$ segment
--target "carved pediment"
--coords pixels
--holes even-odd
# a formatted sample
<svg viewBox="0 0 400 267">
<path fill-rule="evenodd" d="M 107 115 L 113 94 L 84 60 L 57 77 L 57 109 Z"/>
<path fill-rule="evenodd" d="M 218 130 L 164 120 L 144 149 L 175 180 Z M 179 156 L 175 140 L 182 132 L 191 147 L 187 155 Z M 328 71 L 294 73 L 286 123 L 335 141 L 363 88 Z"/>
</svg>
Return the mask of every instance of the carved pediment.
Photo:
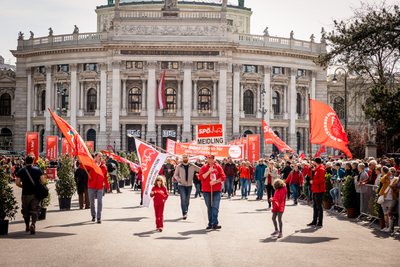
<svg viewBox="0 0 400 267">
<path fill-rule="evenodd" d="M 284 75 L 273 75 L 272 77 L 272 81 L 273 83 L 282 84 L 287 84 L 289 81 L 289 77 Z"/>
<path fill-rule="evenodd" d="M 157 35 L 180 36 L 221 36 L 225 35 L 226 29 L 223 25 L 208 25 L 201 24 L 197 25 L 161 25 L 157 26 L 151 25 L 127 25 L 115 26 L 116 35 Z"/>
<path fill-rule="evenodd" d="M 310 80 L 306 77 L 299 77 L 297 80 L 297 84 L 304 86 L 309 86 L 310 84 Z"/>
<path fill-rule="evenodd" d="M 94 79 L 98 78 L 98 73 L 94 71 L 84 71 L 79 74 L 80 79 Z"/>
<path fill-rule="evenodd" d="M 34 82 L 42 82 L 46 80 L 46 75 L 42 73 L 38 72 L 36 72 L 33 74 L 33 78 Z"/>
<path fill-rule="evenodd" d="M 63 72 L 58 72 L 54 74 L 54 79 L 57 80 L 65 80 L 69 79 L 69 73 Z"/>
</svg>

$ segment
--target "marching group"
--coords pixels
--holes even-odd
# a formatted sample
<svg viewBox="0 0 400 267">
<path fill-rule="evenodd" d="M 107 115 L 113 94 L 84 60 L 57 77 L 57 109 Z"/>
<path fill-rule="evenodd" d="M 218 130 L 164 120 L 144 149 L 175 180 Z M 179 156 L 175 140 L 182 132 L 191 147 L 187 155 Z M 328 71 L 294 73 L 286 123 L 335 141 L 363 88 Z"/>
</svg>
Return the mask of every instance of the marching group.
<svg viewBox="0 0 400 267">
<path fill-rule="evenodd" d="M 218 218 L 220 202 L 223 196 L 229 199 L 233 197 L 239 197 L 244 200 L 248 199 L 252 192 L 253 187 L 255 200 L 263 200 L 265 195 L 268 204 L 267 208 L 271 210 L 273 223 L 276 230 L 271 234 L 278 238 L 282 237 L 282 218 L 287 200 L 291 198 L 296 206 L 301 195 L 303 197 L 313 204 L 313 219 L 307 226 L 316 227 L 323 227 L 323 196 L 326 191 L 325 175 L 330 173 L 332 183 L 342 183 L 346 177 L 351 176 L 354 180 L 354 186 L 357 193 L 357 210 L 360 206 L 360 196 L 363 186 L 367 184 L 376 186 L 380 211 L 385 222 L 382 231 L 391 232 L 398 218 L 398 195 L 400 187 L 399 177 L 400 173 L 400 159 L 383 158 L 347 161 L 343 159 L 319 158 L 308 160 L 291 157 L 261 159 L 255 163 L 245 161 L 233 161 L 230 157 L 218 162 L 211 154 L 203 160 L 199 159 L 192 163 L 187 155 L 183 155 L 180 159 L 168 158 L 160 171 L 150 195 L 153 199 L 156 221 L 156 227 L 159 232 L 163 230 L 164 206 L 169 195 L 179 194 L 181 205 L 182 219 L 186 220 L 188 216 L 190 200 L 193 187 L 195 188 L 194 198 L 203 197 L 208 213 L 208 221 L 207 230 L 221 229 Z M 101 223 L 102 203 L 102 198 L 105 192 L 111 192 L 110 181 L 115 185 L 117 192 L 121 193 L 116 180 L 118 163 L 111 158 L 107 158 L 100 153 L 95 153 L 94 158 L 102 171 L 102 175 L 97 174 L 92 170 L 84 168 L 77 162 L 75 170 L 75 177 L 78 191 L 80 208 L 90 209 L 93 222 Z M 44 183 L 45 177 L 42 171 L 33 165 L 34 156 L 27 156 L 24 161 L 20 158 L 0 157 L 0 166 L 11 177 L 15 177 L 16 186 L 22 187 L 22 212 L 26 226 L 26 231 L 34 234 L 38 214 L 39 204 L 33 192 L 35 183 Z M 137 172 L 131 172 L 131 187 L 140 189 L 141 185 L 142 175 L 140 167 Z M 341 197 L 338 188 L 334 187 L 329 192 L 334 202 Z M 95 204 L 97 198 L 97 211 Z"/>
</svg>

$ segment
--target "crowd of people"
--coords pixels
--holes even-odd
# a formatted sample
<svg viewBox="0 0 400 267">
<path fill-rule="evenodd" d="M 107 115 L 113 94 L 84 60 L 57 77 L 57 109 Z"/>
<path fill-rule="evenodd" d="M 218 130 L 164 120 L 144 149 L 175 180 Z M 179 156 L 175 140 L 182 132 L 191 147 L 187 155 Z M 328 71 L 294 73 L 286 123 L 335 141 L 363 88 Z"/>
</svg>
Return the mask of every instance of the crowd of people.
<svg viewBox="0 0 400 267">
<path fill-rule="evenodd" d="M 192 163 L 188 155 L 184 155 L 180 158 L 170 157 L 166 161 L 160 171 L 151 195 L 154 199 L 156 223 L 157 231 L 163 231 L 163 212 L 165 203 L 169 195 L 179 194 L 181 205 L 182 219 L 186 220 L 189 213 L 190 198 L 194 187 L 194 196 L 203 198 L 208 211 L 208 222 L 207 229 L 221 229 L 218 218 L 220 200 L 224 197 L 228 198 L 239 197 L 244 201 L 254 196 L 255 200 L 261 201 L 266 197 L 267 208 L 272 210 L 275 229 L 273 236 L 282 237 L 282 217 L 286 201 L 292 199 L 295 206 L 300 196 L 313 205 L 313 219 L 307 226 L 318 227 L 323 227 L 323 196 L 326 191 L 325 175 L 330 174 L 332 183 L 338 184 L 343 183 L 345 177 L 351 176 L 354 180 L 354 186 L 357 193 L 357 207 L 358 213 L 360 208 L 360 197 L 364 185 L 375 185 L 377 196 L 382 196 L 379 202 L 381 215 L 386 221 L 382 231 L 391 232 L 398 218 L 398 195 L 400 187 L 400 159 L 386 158 L 377 159 L 351 160 L 329 158 L 302 159 L 292 156 L 263 159 L 253 163 L 246 160 L 237 161 L 230 158 L 219 160 L 210 155 L 203 159 L 198 158 Z M 118 164 L 115 160 L 105 157 L 100 153 L 95 153 L 94 158 L 103 172 L 103 176 L 91 174 L 92 179 L 88 179 L 87 170 L 83 170 L 78 161 L 75 170 L 75 176 L 79 198 L 79 208 L 91 209 L 92 222 L 101 223 L 102 199 L 105 192 L 111 192 L 112 188 L 109 183 L 114 184 L 116 191 L 120 193 L 117 180 Z M 41 182 L 44 176 L 42 171 L 32 165 L 32 159 L 28 156 L 25 160 L 19 157 L 0 157 L 0 167 L 4 169 L 11 181 L 15 180 L 18 186 L 23 187 L 22 212 L 27 226 L 26 230 L 34 233 L 37 216 L 37 204 L 30 196 L 31 192 L 27 173 L 32 175 L 35 182 Z M 136 173 L 132 171 L 130 175 L 132 188 L 140 190 L 142 178 L 140 167 Z M 329 193 L 335 203 L 340 196 L 337 185 Z M 97 198 L 97 211 L 94 207 Z M 32 224 L 28 224 L 31 216 Z"/>
</svg>

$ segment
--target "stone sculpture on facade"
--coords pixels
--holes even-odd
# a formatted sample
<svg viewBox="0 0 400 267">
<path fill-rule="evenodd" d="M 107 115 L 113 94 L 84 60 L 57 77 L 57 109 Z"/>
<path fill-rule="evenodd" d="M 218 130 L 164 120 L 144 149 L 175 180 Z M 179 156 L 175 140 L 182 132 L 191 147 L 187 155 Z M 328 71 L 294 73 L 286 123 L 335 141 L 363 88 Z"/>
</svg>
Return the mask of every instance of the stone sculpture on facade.
<svg viewBox="0 0 400 267">
<path fill-rule="evenodd" d="M 34 38 L 34 34 L 31 30 L 30 32 L 30 39 L 33 39 Z"/>
<path fill-rule="evenodd" d="M 24 34 L 21 30 L 18 34 L 18 40 L 24 40 Z"/>
<path fill-rule="evenodd" d="M 293 29 L 290 33 L 290 39 L 294 39 L 294 32 Z"/>
<path fill-rule="evenodd" d="M 177 0 L 165 0 L 165 2 L 164 9 L 167 10 L 172 10 L 177 8 Z"/>
<path fill-rule="evenodd" d="M 76 24 L 75 26 L 74 24 L 74 29 L 73 34 L 79 34 L 79 29 Z"/>
<path fill-rule="evenodd" d="M 269 36 L 269 34 L 268 27 L 266 27 L 263 32 L 264 34 L 264 36 Z"/>
<path fill-rule="evenodd" d="M 48 29 L 49 31 L 48 37 L 49 35 L 50 37 L 53 36 L 53 31 L 51 27 Z"/>
</svg>

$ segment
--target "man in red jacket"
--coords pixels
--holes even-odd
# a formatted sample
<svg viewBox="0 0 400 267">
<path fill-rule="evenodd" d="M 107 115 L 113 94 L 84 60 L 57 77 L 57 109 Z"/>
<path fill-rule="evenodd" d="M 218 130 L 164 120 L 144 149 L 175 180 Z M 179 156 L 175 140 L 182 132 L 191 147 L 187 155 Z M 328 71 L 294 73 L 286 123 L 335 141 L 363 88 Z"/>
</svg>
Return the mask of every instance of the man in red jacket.
<svg viewBox="0 0 400 267">
<path fill-rule="evenodd" d="M 226 178 L 225 174 L 221 166 L 216 163 L 213 155 L 209 155 L 207 158 L 207 163 L 200 169 L 198 177 L 201 181 L 202 185 L 203 196 L 207 207 L 208 215 L 208 223 L 207 230 L 212 229 L 221 229 L 218 220 L 219 207 L 221 196 L 222 185 Z"/>
<path fill-rule="evenodd" d="M 323 196 L 326 191 L 325 176 L 325 167 L 323 166 L 321 158 L 316 158 L 315 161 L 317 165 L 314 171 L 314 174 L 311 181 L 311 189 L 313 196 L 313 221 L 306 226 L 313 226 L 322 227 L 323 221 L 323 208 L 322 204 L 323 200 Z"/>
<path fill-rule="evenodd" d="M 95 222 L 96 217 L 95 200 L 97 197 L 97 223 L 101 224 L 102 201 L 104 187 L 105 185 L 108 192 L 110 190 L 110 186 L 108 180 L 108 174 L 107 169 L 102 160 L 103 153 L 97 152 L 94 157 L 95 161 L 99 166 L 102 171 L 103 175 L 99 175 L 93 169 L 88 169 L 89 174 L 88 185 L 88 189 L 90 205 L 91 212 L 92 218 L 92 222 Z"/>
</svg>

